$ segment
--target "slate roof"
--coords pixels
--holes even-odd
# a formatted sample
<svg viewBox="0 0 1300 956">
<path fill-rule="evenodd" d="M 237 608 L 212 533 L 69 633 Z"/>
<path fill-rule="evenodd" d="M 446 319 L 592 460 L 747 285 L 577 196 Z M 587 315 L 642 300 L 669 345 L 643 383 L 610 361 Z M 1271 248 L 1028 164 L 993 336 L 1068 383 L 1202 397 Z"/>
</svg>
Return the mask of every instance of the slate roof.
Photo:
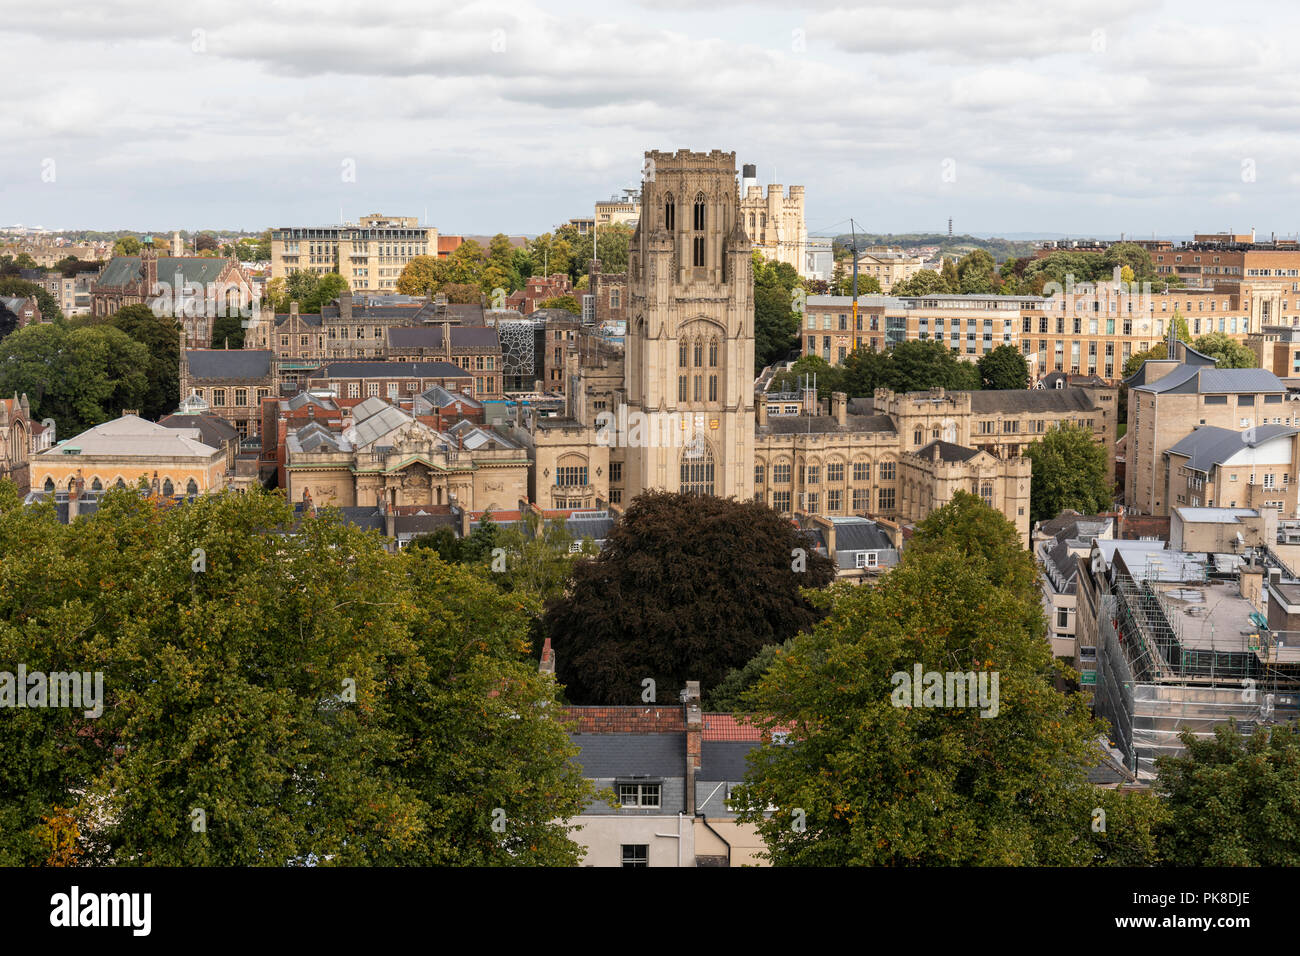
<svg viewBox="0 0 1300 956">
<path fill-rule="evenodd" d="M 1236 453 L 1248 447 L 1253 448 L 1264 442 L 1280 437 L 1298 434 L 1297 429 L 1281 425 L 1270 424 L 1242 431 L 1236 431 L 1215 426 L 1200 426 L 1168 449 L 1170 453 L 1189 457 L 1187 468 L 1206 473 L 1214 466 L 1223 464 Z"/>
<path fill-rule="evenodd" d="M 186 359 L 191 379 L 238 379 L 257 380 L 269 378 L 272 373 L 273 351 L 267 350 L 233 349 L 229 350 L 207 349 L 186 349 Z"/>
<path fill-rule="evenodd" d="M 940 440 L 934 440 L 916 451 L 915 454 L 932 461 L 957 462 L 965 462 L 977 455 L 979 450 Z"/>
<path fill-rule="evenodd" d="M 837 551 L 872 551 L 889 550 L 893 548 L 892 542 L 873 520 L 859 519 L 857 520 L 834 521 Z"/>
<path fill-rule="evenodd" d="M 1063 530 L 1072 529 L 1072 536 L 1076 536 L 1079 525 L 1085 523 L 1096 523 L 1103 524 L 1111 520 L 1110 516 L 1098 515 L 1081 515 L 1077 512 L 1072 510 L 1066 510 L 1056 517 L 1040 523 L 1037 529 L 1040 533 L 1054 537 Z"/>
<path fill-rule="evenodd" d="M 177 270 L 183 274 L 184 281 L 206 285 L 218 281 L 228 264 L 228 260 L 216 257 L 159 257 L 157 261 L 157 277 L 159 282 L 174 283 Z M 103 287 L 114 287 L 125 286 L 140 282 L 143 278 L 142 258 L 138 256 L 119 256 L 111 259 L 100 273 L 95 285 Z"/>
<path fill-rule="evenodd" d="M 719 781 L 743 781 L 749 769 L 747 757 L 753 750 L 762 745 L 756 741 L 724 740 L 710 740 L 706 738 L 701 743 L 701 766 L 698 776 L 698 780 Z"/>
<path fill-rule="evenodd" d="M 969 392 L 972 414 L 1018 413 L 1041 413 L 1097 410 L 1089 392 L 1079 388 L 1068 387 L 1061 389 L 1040 389 L 981 390 Z"/>
<path fill-rule="evenodd" d="M 1220 369 L 1210 366 L 1180 365 L 1161 378 L 1149 384 L 1131 384 L 1132 388 L 1154 393 L 1195 394 L 1245 393 L 1286 393 L 1286 388 L 1283 382 L 1273 373 L 1263 369 Z"/>
<path fill-rule="evenodd" d="M 458 403 L 471 410 L 484 408 L 482 403 L 475 399 L 462 393 L 455 393 L 439 385 L 434 385 L 419 396 L 435 407 L 445 408 Z"/>
<path fill-rule="evenodd" d="M 159 424 L 169 428 L 188 429 L 198 430 L 202 443 L 215 447 L 219 447 L 226 442 L 239 442 L 239 432 L 233 425 L 218 416 L 208 415 L 191 415 L 173 414 L 160 419 Z"/>
<path fill-rule="evenodd" d="M 819 415 L 810 417 L 806 415 L 769 416 L 767 424 L 756 429 L 759 434 L 777 434 L 849 432 L 871 432 L 894 433 L 895 427 L 891 417 L 883 415 L 847 415 L 847 425 L 841 427 L 833 416 Z"/>
<path fill-rule="evenodd" d="M 686 738 L 685 733 L 649 733 L 645 734 L 623 733 L 574 733 L 569 737 L 581 749 L 575 760 L 587 778 L 607 778 L 636 775 L 683 777 L 685 772 Z"/>
<path fill-rule="evenodd" d="M 383 378 L 416 377 L 471 378 L 473 373 L 447 362 L 436 361 L 422 362 L 344 361 L 324 364 L 312 373 L 310 377 L 343 378 Z"/>
<path fill-rule="evenodd" d="M 300 313 L 299 317 L 304 325 L 314 327 L 322 326 L 322 318 L 320 314 L 310 313 Z M 288 321 L 290 317 L 290 313 L 277 313 L 275 317 L 275 325 L 278 327 Z"/>
<path fill-rule="evenodd" d="M 390 349 L 406 349 L 415 348 L 438 349 L 443 348 L 441 324 L 416 327 L 391 327 L 387 329 L 387 344 Z M 480 326 L 453 326 L 449 328 L 453 348 L 494 348 L 498 346 L 498 334 L 495 328 Z"/>
<path fill-rule="evenodd" d="M 216 454 L 219 449 L 199 441 L 199 432 L 194 429 L 172 428 L 150 422 L 133 415 L 127 415 L 91 428 L 39 454 L 38 458 L 47 459 L 71 454 L 77 449 L 82 456 L 103 455 L 150 458 L 169 457 L 206 459 Z"/>
</svg>

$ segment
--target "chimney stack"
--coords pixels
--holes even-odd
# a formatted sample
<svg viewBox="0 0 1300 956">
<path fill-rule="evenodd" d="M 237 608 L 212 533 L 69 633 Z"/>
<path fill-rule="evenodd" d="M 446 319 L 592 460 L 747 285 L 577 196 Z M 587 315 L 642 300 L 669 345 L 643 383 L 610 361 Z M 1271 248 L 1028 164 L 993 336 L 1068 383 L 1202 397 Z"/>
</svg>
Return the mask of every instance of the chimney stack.
<svg viewBox="0 0 1300 956">
<path fill-rule="evenodd" d="M 550 637 L 546 637 L 544 641 L 539 668 L 539 673 L 544 673 L 554 675 L 556 670 L 555 655 L 551 643 Z"/>
<path fill-rule="evenodd" d="M 839 426 L 847 426 L 848 404 L 848 400 L 846 392 L 834 392 L 832 395 L 832 406 L 834 418 Z"/>
<path fill-rule="evenodd" d="M 686 804 L 687 813 L 693 817 L 697 811 L 696 800 L 696 775 L 702 766 L 702 713 L 700 703 L 700 681 L 687 681 L 682 695 L 687 739 L 685 772 Z"/>
<path fill-rule="evenodd" d="M 760 427 L 768 425 L 768 397 L 766 392 L 762 392 L 758 397 L 756 405 L 756 424 Z"/>
</svg>

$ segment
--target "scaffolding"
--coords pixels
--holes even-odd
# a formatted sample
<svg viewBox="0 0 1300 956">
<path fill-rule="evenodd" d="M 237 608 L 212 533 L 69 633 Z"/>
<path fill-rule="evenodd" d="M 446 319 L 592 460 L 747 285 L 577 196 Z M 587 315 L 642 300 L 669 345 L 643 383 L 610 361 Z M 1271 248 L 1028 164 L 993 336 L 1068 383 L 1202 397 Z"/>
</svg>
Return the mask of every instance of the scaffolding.
<svg viewBox="0 0 1300 956">
<path fill-rule="evenodd" d="M 1300 718 L 1300 632 L 1272 631 L 1262 615 L 1239 593 L 1236 575 L 1212 574 L 1206 561 L 1167 551 L 1140 556 L 1139 579 L 1116 567 L 1110 594 L 1103 596 L 1099 619 L 1098 680 L 1094 701 L 1098 712 L 1110 720 L 1115 744 L 1124 753 L 1128 767 L 1142 779 L 1154 776 L 1156 756 L 1181 752 L 1181 731 L 1209 737 L 1218 725 L 1235 718 L 1246 732 L 1258 724 Z M 1290 572 L 1271 554 L 1263 568 L 1275 567 L 1277 574 Z"/>
</svg>

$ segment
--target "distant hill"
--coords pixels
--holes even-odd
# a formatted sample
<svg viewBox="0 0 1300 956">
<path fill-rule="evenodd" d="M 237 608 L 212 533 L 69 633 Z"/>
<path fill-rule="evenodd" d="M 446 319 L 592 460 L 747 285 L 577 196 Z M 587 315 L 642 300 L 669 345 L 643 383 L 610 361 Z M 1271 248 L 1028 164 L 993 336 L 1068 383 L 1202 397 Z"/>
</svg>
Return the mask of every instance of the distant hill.
<svg viewBox="0 0 1300 956">
<path fill-rule="evenodd" d="M 985 249 L 998 261 L 1032 255 L 1036 244 L 1035 240 L 1012 240 L 994 237 L 984 238 L 969 235 L 949 236 L 945 233 L 884 234 L 858 233 L 856 238 L 859 251 L 873 245 L 884 245 L 905 247 L 922 246 L 939 246 L 940 254 L 946 257 L 958 257 L 976 249 Z M 835 237 L 835 242 L 847 248 L 853 245 L 853 234 L 842 234 Z"/>
</svg>

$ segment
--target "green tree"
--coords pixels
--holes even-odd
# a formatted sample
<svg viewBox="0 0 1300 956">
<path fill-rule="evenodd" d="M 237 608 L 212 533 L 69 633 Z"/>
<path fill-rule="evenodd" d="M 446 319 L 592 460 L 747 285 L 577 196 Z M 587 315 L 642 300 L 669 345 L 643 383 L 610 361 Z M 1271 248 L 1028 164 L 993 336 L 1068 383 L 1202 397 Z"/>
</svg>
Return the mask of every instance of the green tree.
<svg viewBox="0 0 1300 956">
<path fill-rule="evenodd" d="M 777 374 L 773 378 L 769 390 L 775 392 L 796 390 L 803 387 L 806 379 L 811 385 L 812 376 L 816 376 L 816 384 L 819 398 L 826 399 L 834 392 L 843 390 L 845 371 L 843 367 L 832 366 L 818 355 L 804 355 L 792 363 L 791 369 Z"/>
<path fill-rule="evenodd" d="M 525 636 L 537 609 L 531 599 L 503 592 L 473 570 L 447 565 L 429 548 L 389 555 L 380 537 L 347 524 L 331 508 L 297 522 L 284 498 L 259 492 L 210 496 L 179 508 L 126 491 L 110 491 L 96 513 L 68 526 L 58 522 L 51 504 L 23 509 L 10 485 L 0 484 L 0 554 L 17 554 L 60 576 L 57 587 L 0 560 L 0 656 L 46 670 L 102 670 L 106 701 L 98 720 L 62 707 L 18 711 L 0 725 L 0 862 L 24 866 L 52 859 L 50 832 L 75 828 L 75 845 L 62 856 L 97 865 L 563 865 L 577 862 L 582 851 L 568 839 L 567 826 L 592 792 L 570 760 L 575 751 L 554 715 L 555 684 L 537 673 Z M 506 810 L 504 833 L 492 828 L 494 808 Z"/>
<path fill-rule="evenodd" d="M 900 342 L 889 351 L 883 384 L 897 392 L 925 390 L 935 386 L 953 390 L 977 390 L 980 386 L 980 373 L 976 365 L 960 358 L 957 353 L 938 340 Z"/>
<path fill-rule="evenodd" d="M 213 325 L 212 338 L 210 344 L 210 348 L 218 348 L 243 349 L 246 329 L 243 324 L 243 320 L 238 314 L 215 317 Z"/>
<path fill-rule="evenodd" d="M 1002 344 L 978 359 L 977 365 L 983 389 L 1024 389 L 1028 387 L 1029 373 L 1027 361 L 1020 350 L 1009 344 Z"/>
<path fill-rule="evenodd" d="M 944 258 L 940 273 L 944 293 L 951 294 L 958 294 L 962 292 L 960 275 L 955 260 L 950 258 Z"/>
<path fill-rule="evenodd" d="M 947 285 L 940 273 L 922 268 L 910 277 L 897 283 L 893 287 L 891 294 L 897 296 L 920 296 L 942 294 L 947 293 Z"/>
<path fill-rule="evenodd" d="M 630 243 L 633 231 L 627 224 L 618 223 L 597 227 L 597 256 L 600 260 L 602 272 L 615 273 L 627 270 Z"/>
<path fill-rule="evenodd" d="M 149 349 L 117 329 L 106 325 L 70 328 L 52 323 L 28 326 L 7 336 L 0 347 L 0 394 L 28 394 L 34 419 L 54 418 L 60 435 L 72 436 L 92 426 L 117 417 L 124 408 L 142 408 L 148 391 Z"/>
<path fill-rule="evenodd" d="M 150 307 L 145 305 L 133 305 L 122 308 L 108 319 L 108 325 L 121 331 L 148 349 L 149 359 L 145 372 L 148 384 L 141 410 L 142 416 L 153 421 L 176 410 L 179 393 L 179 324 L 171 317 L 156 315 Z"/>
<path fill-rule="evenodd" d="M 744 666 L 731 669 L 723 679 L 705 695 L 705 706 L 710 712 L 748 713 L 750 709 L 749 693 L 781 654 L 788 654 L 795 644 L 792 638 L 779 645 L 775 644 L 764 645 Z"/>
<path fill-rule="evenodd" d="M 768 262 L 756 251 L 752 257 L 754 285 L 755 333 L 755 373 L 785 357 L 795 346 L 800 324 L 801 314 L 795 308 L 799 278 L 795 269 L 787 264 Z"/>
<path fill-rule="evenodd" d="M 951 502 L 920 524 L 899 565 L 875 587 L 836 586 L 817 598 L 829 615 L 775 658 L 751 695 L 757 725 L 767 732 L 780 728 L 790 735 L 784 744 L 766 744 L 750 756 L 751 770 L 735 799 L 744 808 L 739 819 L 756 825 L 773 863 L 780 865 L 1064 865 L 1149 862 L 1155 852 L 1151 831 L 1157 816 L 1149 804 L 1118 797 L 1087 784 L 1087 770 L 1101 759 L 1098 738 L 1105 725 L 1089 716 L 1086 700 L 1054 689 L 1057 667 L 1048 648 L 1033 556 L 1020 546 L 1013 525 L 972 496 L 958 491 Z M 982 707 L 913 706 L 898 675 L 912 678 L 919 663 L 923 671 L 983 673 L 999 675 L 996 712 L 989 692 Z M 1106 833 L 1092 832 L 1093 810 L 1107 809 Z M 968 540 L 969 530 L 992 531 L 986 540 Z"/>
<path fill-rule="evenodd" d="M 414 296 L 423 296 L 435 293 L 444 282 L 445 267 L 435 256 L 415 256 L 407 262 L 398 278 L 396 287 L 399 294 Z"/>
<path fill-rule="evenodd" d="M 112 254 L 114 256 L 132 256 L 139 255 L 142 248 L 142 243 L 138 237 L 131 235 L 126 235 L 117 239 L 114 244 Z"/>
<path fill-rule="evenodd" d="M 25 298 L 35 296 L 44 321 L 63 322 L 65 318 L 57 302 L 44 286 L 12 276 L 0 277 L 0 296 L 13 296 Z"/>
<path fill-rule="evenodd" d="M 641 699 L 644 678 L 655 679 L 661 700 L 668 699 L 689 680 L 699 680 L 705 689 L 719 682 L 731 668 L 743 665 L 765 644 L 779 643 L 815 620 L 816 614 L 801 589 L 822 587 L 832 579 L 833 568 L 792 525 L 761 503 L 654 491 L 637 496 L 612 530 L 600 555 L 574 565 L 572 588 L 546 612 L 545 625 L 557 653 L 557 671 L 573 701 L 583 703 L 635 703 Z"/>
<path fill-rule="evenodd" d="M 1084 514 L 1094 514 L 1110 509 L 1113 501 L 1112 489 L 1107 479 L 1107 449 L 1095 441 L 1088 427 L 1060 422 L 1026 449 L 1023 454 L 1032 461 L 1031 496 L 1031 521 L 1050 520 L 1069 508 Z"/>
<path fill-rule="evenodd" d="M 1170 816 L 1160 832 L 1160 845 L 1166 860 L 1174 866 L 1263 866 L 1280 867 L 1300 865 L 1300 835 L 1294 822 L 1300 817 L 1300 736 L 1295 725 L 1257 726 L 1249 737 L 1242 737 L 1234 721 L 1216 726 L 1213 738 L 1199 738 L 1185 730 L 1180 736 L 1186 752 L 1180 755 L 1156 757 L 1157 790 L 1167 801 Z"/>
<path fill-rule="evenodd" d="M 571 295 L 563 295 L 549 298 L 542 301 L 538 304 L 538 309 L 562 309 L 579 316 L 582 314 L 582 309 L 576 298 Z"/>
<path fill-rule="evenodd" d="M 964 256 L 957 265 L 957 272 L 960 285 L 960 291 L 964 294 L 985 294 L 993 291 L 992 276 L 996 276 L 996 265 L 991 254 L 984 249 L 976 249 Z"/>
<path fill-rule="evenodd" d="M 1215 357 L 1219 368 L 1253 368 L 1259 366 L 1253 350 L 1225 333 L 1211 332 L 1196 338 L 1191 344 L 1193 349 L 1204 354 Z"/>
</svg>

